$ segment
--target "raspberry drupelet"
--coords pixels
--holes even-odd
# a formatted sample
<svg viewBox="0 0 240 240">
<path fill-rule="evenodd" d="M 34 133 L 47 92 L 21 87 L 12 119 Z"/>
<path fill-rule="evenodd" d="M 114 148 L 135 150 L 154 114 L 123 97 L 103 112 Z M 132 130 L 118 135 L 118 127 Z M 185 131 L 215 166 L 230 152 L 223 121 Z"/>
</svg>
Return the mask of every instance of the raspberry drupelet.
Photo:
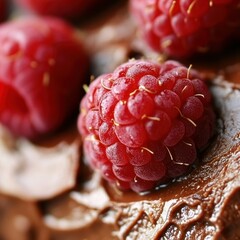
<svg viewBox="0 0 240 240">
<path fill-rule="evenodd" d="M 157 52 L 161 52 L 174 57 L 188 57 L 197 54 L 201 54 L 220 50 L 230 41 L 239 38 L 240 20 L 240 0 L 130 0 L 130 9 L 132 14 L 135 18 L 143 37 L 148 45 Z"/>
<path fill-rule="evenodd" d="M 137 192 L 147 191 L 156 187 L 163 182 L 186 173 L 191 165 L 196 161 L 198 151 L 206 147 L 213 133 L 215 118 L 211 103 L 211 95 L 204 81 L 200 79 L 197 72 L 187 68 L 175 61 L 167 61 L 161 64 L 146 60 L 132 60 L 119 66 L 111 73 L 100 76 L 90 84 L 87 94 L 81 101 L 78 128 L 84 140 L 85 157 L 93 168 L 100 170 L 104 178 L 115 184 L 121 189 L 131 189 Z"/>
<path fill-rule="evenodd" d="M 32 17 L 17 19 L 0 25 L 0 122 L 17 135 L 33 139 L 37 138 L 54 131 L 58 128 L 69 118 L 78 107 L 82 91 L 82 85 L 87 77 L 88 67 L 88 58 L 80 39 L 78 38 L 74 29 L 63 21 L 55 18 L 37 18 Z"/>
</svg>

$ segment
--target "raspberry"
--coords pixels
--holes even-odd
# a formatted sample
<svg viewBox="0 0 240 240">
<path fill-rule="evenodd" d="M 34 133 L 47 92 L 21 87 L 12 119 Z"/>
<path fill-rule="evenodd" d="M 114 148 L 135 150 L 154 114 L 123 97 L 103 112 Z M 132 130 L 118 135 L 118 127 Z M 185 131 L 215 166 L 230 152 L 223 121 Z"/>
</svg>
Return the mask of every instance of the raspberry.
<svg viewBox="0 0 240 240">
<path fill-rule="evenodd" d="M 85 155 L 91 166 L 101 172 L 104 178 L 115 184 L 122 189 L 131 189 L 137 192 L 147 191 L 166 181 L 179 176 L 187 172 L 192 164 L 196 161 L 198 152 L 206 147 L 213 133 L 215 117 L 211 103 L 211 96 L 205 83 L 196 71 L 187 68 L 175 61 L 167 61 L 161 64 L 145 60 L 133 60 L 119 66 L 111 73 L 100 76 L 90 84 L 88 92 L 81 101 L 78 122 L 78 128 L 84 140 L 84 147 Z"/>
<path fill-rule="evenodd" d="M 79 104 L 83 80 L 85 80 L 88 66 L 88 59 L 81 43 L 76 37 L 75 32 L 72 28 L 60 20 L 52 18 L 24 18 L 9 22 L 0 26 L 0 98 L 0 122 L 9 128 L 14 134 L 24 136 L 30 138 L 37 138 L 60 127 L 73 113 Z"/>
<path fill-rule="evenodd" d="M 18 2 L 19 6 L 21 6 L 35 12 L 36 13 L 42 15 L 50 15 L 71 19 L 77 18 L 80 16 L 84 14 L 92 9 L 96 8 L 96 5 L 108 1 L 106 0 L 56 0 L 15 0 Z"/>
<path fill-rule="evenodd" d="M 208 52 L 218 51 L 230 41 L 239 36 L 240 20 L 239 16 L 240 14 L 240 0 L 180 0 L 176 1 L 172 0 L 130 0 L 130 10 L 132 14 L 136 19 L 143 37 L 150 47 L 157 52 L 161 52 L 174 57 L 189 57 L 195 54 L 202 54 Z"/>
</svg>

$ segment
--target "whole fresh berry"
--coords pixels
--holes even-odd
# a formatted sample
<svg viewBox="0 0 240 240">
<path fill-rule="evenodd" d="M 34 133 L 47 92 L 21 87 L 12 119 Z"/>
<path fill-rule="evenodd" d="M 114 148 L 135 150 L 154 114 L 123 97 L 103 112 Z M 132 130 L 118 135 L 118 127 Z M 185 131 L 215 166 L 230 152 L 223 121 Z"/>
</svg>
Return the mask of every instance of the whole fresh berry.
<svg viewBox="0 0 240 240">
<path fill-rule="evenodd" d="M 213 51 L 218 51 L 231 40 L 239 36 L 240 22 L 240 0 L 130 0 L 130 7 L 132 15 L 136 18 L 140 31 L 148 44 L 151 47 L 156 51 L 161 52 L 176 57 L 188 57 L 196 53 L 200 54 Z"/>
<path fill-rule="evenodd" d="M 84 140 L 84 149 L 86 158 L 94 169 L 99 169 L 103 177 L 123 189 L 131 189 L 137 192 L 146 191 L 169 179 L 179 176 L 187 172 L 190 165 L 194 163 L 197 158 L 197 152 L 205 147 L 213 133 L 215 119 L 211 104 L 211 97 L 205 82 L 199 77 L 197 72 L 183 66 L 179 63 L 174 61 L 167 61 L 162 64 L 141 60 L 132 60 L 116 68 L 113 73 L 102 75 L 91 83 L 87 93 L 81 101 L 78 128 Z"/>
<path fill-rule="evenodd" d="M 96 8 L 96 5 L 100 5 L 107 1 L 108 0 L 16 0 L 18 4 L 24 8 L 26 8 L 38 14 L 43 15 L 50 15 L 67 18 L 72 19 L 77 18 L 84 14 L 92 9 Z"/>
<path fill-rule="evenodd" d="M 11 130 L 14 134 L 24 136 L 30 138 L 36 138 L 42 135 L 50 132 L 61 126 L 66 119 L 71 116 L 79 103 L 82 84 L 86 76 L 88 63 L 88 59 L 81 43 L 77 37 L 74 30 L 62 21 L 54 18 L 22 18 L 0 25 L 0 122 Z"/>
</svg>

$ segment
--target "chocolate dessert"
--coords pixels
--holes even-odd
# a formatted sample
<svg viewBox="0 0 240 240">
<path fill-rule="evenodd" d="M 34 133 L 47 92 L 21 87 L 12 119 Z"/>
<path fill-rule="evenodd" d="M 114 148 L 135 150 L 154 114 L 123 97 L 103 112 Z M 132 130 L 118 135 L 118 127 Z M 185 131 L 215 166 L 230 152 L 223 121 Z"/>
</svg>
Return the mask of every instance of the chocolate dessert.
<svg viewBox="0 0 240 240">
<path fill-rule="evenodd" d="M 53 135 L 34 142 L 21 138 L 14 137 L 8 130 L 1 126 L 0 137 L 0 240 L 30 240 L 35 239 L 42 240 L 55 239 L 59 240 L 90 239 L 155 239 L 240 239 L 240 179 L 239 175 L 240 165 L 240 108 L 238 103 L 240 95 L 240 49 L 234 47 L 218 55 L 186 61 L 186 65 L 192 64 L 208 81 L 216 113 L 216 131 L 208 147 L 199 155 L 199 161 L 189 173 L 183 176 L 176 178 L 148 194 L 140 194 L 129 191 L 121 191 L 101 178 L 98 172 L 92 171 L 86 162 L 82 149 L 82 139 L 76 127 L 76 119 Z M 135 26 L 124 2 L 111 8 L 104 17 L 97 18 L 90 22 L 82 24 L 79 28 L 85 39 L 85 45 L 90 54 L 92 63 L 91 72 L 95 76 L 112 71 L 115 67 L 131 58 L 157 58 L 161 56 L 147 48 L 138 35 Z"/>
</svg>

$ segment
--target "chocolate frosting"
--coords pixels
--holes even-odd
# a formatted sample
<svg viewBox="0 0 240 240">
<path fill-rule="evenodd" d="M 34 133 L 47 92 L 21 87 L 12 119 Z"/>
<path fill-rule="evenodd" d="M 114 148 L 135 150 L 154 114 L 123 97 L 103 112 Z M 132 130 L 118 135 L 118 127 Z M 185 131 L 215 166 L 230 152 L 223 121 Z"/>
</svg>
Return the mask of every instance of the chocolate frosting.
<svg viewBox="0 0 240 240">
<path fill-rule="evenodd" d="M 205 65 L 202 61 L 192 64 L 202 71 L 204 76 L 211 79 L 210 85 L 217 114 L 217 122 L 216 133 L 209 146 L 199 157 L 199 162 L 188 175 L 178 178 L 174 181 L 150 194 L 141 195 L 131 192 L 121 192 L 103 181 L 97 172 L 93 173 L 82 158 L 80 166 L 78 166 L 81 153 L 79 149 L 81 143 L 76 129 L 63 131 L 62 136 L 55 141 L 55 137 L 46 142 L 30 143 L 24 140 L 14 139 L 8 142 L 4 136 L 0 137 L 2 142 L 1 151 L 8 157 L 0 159 L 0 220 L 0 239 L 9 240 L 30 240 L 34 239 L 43 240 L 73 240 L 86 239 L 90 240 L 101 239 L 105 240 L 126 239 L 227 239 L 240 239 L 240 107 L 239 103 L 240 95 L 240 64 L 239 50 L 221 58 L 213 64 L 209 60 Z M 121 28 L 121 24 L 131 24 L 128 20 L 121 22 L 121 18 L 115 15 L 114 22 L 109 21 L 109 15 L 106 21 L 99 26 L 89 26 L 84 32 L 91 39 L 87 45 L 91 50 L 93 57 L 93 67 L 96 75 L 111 70 L 118 64 L 141 51 L 146 55 L 146 48 L 142 51 L 142 42 L 131 37 L 136 31 L 130 26 L 131 34 L 121 35 L 125 28 Z M 94 39 L 98 39 L 101 34 L 109 39 L 101 40 L 107 44 L 94 44 Z M 125 9 L 118 12 L 122 18 L 127 18 Z M 116 53 L 120 45 L 122 50 Z M 41 167 L 41 176 L 38 171 Z M 148 56 L 154 54 L 147 52 Z M 124 38 L 116 37 L 120 35 Z M 113 64 L 108 65 L 109 61 Z"/>
<path fill-rule="evenodd" d="M 70 144 L 62 142 L 51 148 L 45 148 L 33 144 L 24 139 L 15 138 L 3 128 L 0 128 L 0 192 L 8 195 L 17 197 L 26 200 L 41 200 L 51 198 L 63 192 L 72 188 L 76 183 L 76 178 L 79 162 L 80 140 L 74 142 Z"/>
</svg>

